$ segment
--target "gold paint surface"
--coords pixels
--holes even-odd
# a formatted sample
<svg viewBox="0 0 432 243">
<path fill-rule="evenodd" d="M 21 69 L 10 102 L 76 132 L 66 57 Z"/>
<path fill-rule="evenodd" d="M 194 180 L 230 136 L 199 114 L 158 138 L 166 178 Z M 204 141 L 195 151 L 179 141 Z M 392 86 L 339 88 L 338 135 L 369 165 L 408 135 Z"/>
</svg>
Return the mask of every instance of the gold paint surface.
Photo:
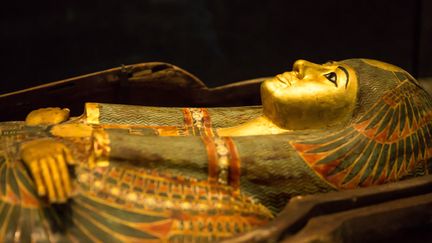
<svg viewBox="0 0 432 243">
<path fill-rule="evenodd" d="M 258 135 L 279 134 L 288 132 L 291 130 L 284 129 L 279 127 L 266 117 L 265 116 L 261 116 L 257 118 L 245 123 L 238 126 L 217 129 L 217 134 L 220 136 L 245 136 Z"/>
<path fill-rule="evenodd" d="M 70 178 L 67 165 L 74 163 L 74 159 L 68 147 L 64 144 L 55 140 L 47 138 L 30 141 L 21 145 L 20 152 L 22 159 L 29 169 L 31 174 L 34 179 L 38 195 L 42 197 L 46 196 L 51 203 L 64 203 L 68 198 L 72 196 L 72 192 Z"/>
<path fill-rule="evenodd" d="M 66 124 L 63 124 L 54 126 L 50 131 L 52 135 L 60 137 L 68 137 L 72 138 L 81 137 L 89 137 L 93 134 L 92 133 L 93 130 L 91 126 L 85 124 L 75 123 L 70 123 Z"/>
<path fill-rule="evenodd" d="M 100 167 L 104 167 L 109 165 L 109 157 L 111 149 L 110 144 L 109 134 L 102 129 L 95 129 L 93 132 L 93 150 L 92 154 L 89 159 L 89 164 L 90 168 L 97 166 Z"/>
<path fill-rule="evenodd" d="M 32 126 L 43 125 L 47 125 L 58 124 L 65 121 L 69 119 L 70 110 L 66 108 L 62 109 L 57 107 L 50 107 L 48 108 L 44 108 L 38 109 L 33 111 L 28 114 L 25 121 L 27 125 Z"/>
<path fill-rule="evenodd" d="M 265 81 L 261 87 L 261 93 L 264 115 L 276 125 L 281 128 L 292 130 L 313 129 L 325 128 L 337 125 L 346 124 L 352 117 L 354 108 L 356 104 L 358 86 L 355 72 L 349 67 L 337 62 L 330 62 L 322 65 L 316 64 L 303 60 L 299 60 L 294 63 L 293 71 L 283 73 Z"/>
<path fill-rule="evenodd" d="M 89 124 L 99 124 L 99 115 L 100 117 L 99 105 L 96 103 L 86 103 L 85 106 L 85 112 L 86 122 Z"/>
<path fill-rule="evenodd" d="M 352 118 L 357 99 L 358 85 L 355 71 L 343 64 L 336 62 L 331 62 L 320 65 L 303 60 L 299 60 L 294 63 L 293 71 L 285 72 L 267 80 L 261 85 L 261 95 L 264 115 L 255 119 L 238 126 L 225 128 L 219 128 L 217 132 L 219 136 L 241 136 L 279 134 L 288 132 L 293 130 L 314 129 L 318 129 L 347 124 Z"/>
</svg>

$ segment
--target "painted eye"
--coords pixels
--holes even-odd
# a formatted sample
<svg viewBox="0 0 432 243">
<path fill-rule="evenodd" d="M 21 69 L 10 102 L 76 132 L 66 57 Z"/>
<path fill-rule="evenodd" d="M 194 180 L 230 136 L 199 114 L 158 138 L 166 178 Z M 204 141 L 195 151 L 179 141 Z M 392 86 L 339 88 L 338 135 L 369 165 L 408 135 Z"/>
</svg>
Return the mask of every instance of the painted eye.
<svg viewBox="0 0 432 243">
<path fill-rule="evenodd" d="M 329 73 L 324 75 L 327 79 L 328 80 L 336 85 L 337 88 L 337 76 L 335 72 L 331 72 Z"/>
</svg>

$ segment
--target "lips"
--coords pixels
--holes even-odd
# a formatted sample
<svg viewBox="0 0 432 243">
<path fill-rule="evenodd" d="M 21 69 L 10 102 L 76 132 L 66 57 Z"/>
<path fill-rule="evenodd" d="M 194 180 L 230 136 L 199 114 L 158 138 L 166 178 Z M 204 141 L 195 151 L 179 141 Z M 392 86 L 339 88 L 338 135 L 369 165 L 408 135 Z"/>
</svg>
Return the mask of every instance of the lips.
<svg viewBox="0 0 432 243">
<path fill-rule="evenodd" d="M 277 80 L 281 82 L 286 85 L 291 86 L 292 84 L 288 78 L 284 75 L 282 74 L 278 74 L 280 75 L 276 75 Z"/>
</svg>

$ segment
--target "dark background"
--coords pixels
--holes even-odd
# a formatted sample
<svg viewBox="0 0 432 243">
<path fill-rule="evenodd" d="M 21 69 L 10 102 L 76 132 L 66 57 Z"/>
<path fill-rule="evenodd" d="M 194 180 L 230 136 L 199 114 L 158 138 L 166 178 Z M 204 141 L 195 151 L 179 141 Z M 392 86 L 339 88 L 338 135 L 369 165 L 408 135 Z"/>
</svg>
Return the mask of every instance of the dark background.
<svg viewBox="0 0 432 243">
<path fill-rule="evenodd" d="M 199 77 L 210 87 L 241 80 L 272 75 L 291 68 L 293 61 L 300 58 L 318 62 L 356 57 L 364 57 L 382 60 L 401 66 L 417 77 L 432 77 L 432 1 L 422 0 L 405 0 L 355 1 L 351 0 L 303 1 L 273 0 L 259 1 L 243 0 L 149 0 L 109 1 L 67 0 L 61 1 L 10 1 L 3 3 L 0 12 L 0 31 L 1 49 L 0 70 L 1 74 L 0 93 L 7 92 L 39 84 L 63 79 L 128 64 L 155 61 L 165 61 L 182 67 Z"/>
</svg>

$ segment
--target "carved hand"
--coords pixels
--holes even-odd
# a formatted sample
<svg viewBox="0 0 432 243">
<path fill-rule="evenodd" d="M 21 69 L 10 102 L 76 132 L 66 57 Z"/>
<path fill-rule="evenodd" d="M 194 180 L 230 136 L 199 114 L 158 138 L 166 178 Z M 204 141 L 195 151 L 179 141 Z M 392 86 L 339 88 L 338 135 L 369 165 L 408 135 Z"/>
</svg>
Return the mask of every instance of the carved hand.
<svg viewBox="0 0 432 243">
<path fill-rule="evenodd" d="M 26 124 L 30 126 L 58 124 L 67 120 L 68 120 L 69 116 L 69 109 L 65 108 L 63 109 L 56 107 L 51 107 L 49 108 L 43 108 L 35 110 L 29 113 L 26 118 Z"/>
<path fill-rule="evenodd" d="M 69 149 L 62 143 L 51 139 L 41 139 L 39 140 L 31 141 L 23 144 L 21 147 L 21 156 L 24 162 L 29 169 L 34 179 L 36 185 L 38 196 L 47 196 L 50 203 L 64 203 L 71 195 L 71 184 L 67 165 L 72 164 L 74 160 Z"/>
</svg>

